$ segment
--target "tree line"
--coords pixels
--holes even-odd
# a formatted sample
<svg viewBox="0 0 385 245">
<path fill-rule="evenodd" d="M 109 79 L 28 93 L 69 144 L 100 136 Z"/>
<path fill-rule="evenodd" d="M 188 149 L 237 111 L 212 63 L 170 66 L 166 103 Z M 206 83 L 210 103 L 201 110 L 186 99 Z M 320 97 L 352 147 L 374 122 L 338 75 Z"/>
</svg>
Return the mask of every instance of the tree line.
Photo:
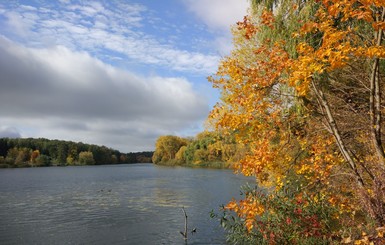
<svg viewBox="0 0 385 245">
<path fill-rule="evenodd" d="M 153 163 L 161 165 L 170 165 L 191 166 L 202 167 L 225 168 L 230 168 L 242 158 L 246 151 L 246 147 L 236 143 L 233 135 L 225 135 L 215 131 L 205 131 L 198 134 L 194 137 L 186 138 L 171 135 L 161 136 L 157 139 L 154 154 L 152 158 Z"/>
<path fill-rule="evenodd" d="M 123 153 L 119 151 L 103 146 L 59 140 L 52 140 L 41 138 L 37 139 L 31 138 L 0 138 L 0 167 L 26 167 L 49 166 L 83 165 L 98 165 L 111 164 L 134 163 L 146 163 L 151 162 L 153 152 Z"/>
</svg>

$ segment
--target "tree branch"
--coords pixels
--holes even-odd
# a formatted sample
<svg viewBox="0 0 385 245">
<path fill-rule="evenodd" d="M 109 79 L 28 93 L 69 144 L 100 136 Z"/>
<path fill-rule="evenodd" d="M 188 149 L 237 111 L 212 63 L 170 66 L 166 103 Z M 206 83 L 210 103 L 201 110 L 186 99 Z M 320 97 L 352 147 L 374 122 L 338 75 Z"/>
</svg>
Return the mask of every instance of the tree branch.
<svg viewBox="0 0 385 245">
<path fill-rule="evenodd" d="M 357 179 L 358 184 L 362 187 L 366 186 L 365 185 L 363 180 L 362 177 L 358 171 L 356 164 L 346 147 L 344 142 L 342 139 L 341 135 L 334 118 L 332 114 L 327 100 L 321 89 L 318 89 L 314 82 L 312 80 L 312 84 L 314 92 L 320 105 L 321 109 L 324 113 L 324 117 L 326 117 L 326 120 L 329 127 L 330 128 L 338 146 L 345 160 L 353 171 Z"/>
</svg>

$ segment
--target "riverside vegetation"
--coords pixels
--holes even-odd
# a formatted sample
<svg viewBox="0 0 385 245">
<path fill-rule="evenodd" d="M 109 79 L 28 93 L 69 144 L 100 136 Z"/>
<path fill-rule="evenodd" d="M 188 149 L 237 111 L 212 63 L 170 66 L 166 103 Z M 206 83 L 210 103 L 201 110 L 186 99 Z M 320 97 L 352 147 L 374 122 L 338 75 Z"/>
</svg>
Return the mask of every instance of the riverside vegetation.
<svg viewBox="0 0 385 245">
<path fill-rule="evenodd" d="M 233 27 L 234 47 L 230 55 L 223 58 L 216 73 L 208 79 L 221 93 L 221 99 L 211 112 L 209 120 L 215 131 L 217 141 L 201 142 L 205 137 L 199 136 L 189 141 L 182 138 L 177 148 L 168 155 L 162 153 L 169 145 L 159 138 L 154 156 L 154 162 L 174 161 L 183 163 L 198 163 L 203 159 L 217 159 L 224 151 L 217 155 L 213 145 L 229 137 L 237 153 L 232 161 L 237 171 L 255 178 L 257 185 L 243 188 L 243 200 L 233 200 L 223 207 L 222 213 L 212 215 L 219 218 L 223 226 L 229 233 L 228 238 L 231 243 L 250 244 L 384 244 L 385 218 L 385 181 L 384 124 L 383 115 L 385 111 L 384 95 L 385 67 L 385 0 L 251 0 L 250 13 Z"/>
<path fill-rule="evenodd" d="M 27 167 L 50 166 L 84 165 L 120 164 L 123 163 L 150 163 L 153 152 L 123 153 L 116 150 L 102 146 L 67 141 L 29 138 L 21 139 L 0 138 L 0 167 L 6 168 L 9 167 Z"/>
<path fill-rule="evenodd" d="M 236 143 L 235 138 L 230 135 L 225 136 L 220 133 L 206 131 L 199 134 L 193 138 L 185 138 L 169 135 L 165 136 L 161 136 L 157 139 L 155 151 L 152 160 L 154 164 L 173 166 L 177 165 L 181 166 L 198 167 L 221 168 L 231 168 L 235 162 L 238 162 L 244 155 L 246 151 L 245 147 Z"/>
</svg>

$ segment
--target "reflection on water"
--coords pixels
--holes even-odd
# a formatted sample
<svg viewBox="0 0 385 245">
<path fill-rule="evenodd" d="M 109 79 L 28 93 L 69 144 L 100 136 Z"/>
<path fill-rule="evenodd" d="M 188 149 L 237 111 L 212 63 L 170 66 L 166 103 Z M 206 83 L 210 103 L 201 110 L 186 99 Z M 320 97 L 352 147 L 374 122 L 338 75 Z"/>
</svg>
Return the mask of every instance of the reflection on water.
<svg viewBox="0 0 385 245">
<path fill-rule="evenodd" d="M 7 169 L 0 170 L 0 236 L 2 244 L 185 244 L 179 232 L 184 227 L 184 217 L 181 207 L 185 207 L 189 217 L 189 227 L 196 227 L 198 232 L 189 238 L 189 244 L 224 244 L 224 235 L 216 220 L 210 220 L 209 211 L 217 208 L 239 194 L 239 186 L 247 180 L 227 170 L 217 170 L 161 167 L 147 164 L 128 165 L 72 167 L 59 168 Z"/>
</svg>

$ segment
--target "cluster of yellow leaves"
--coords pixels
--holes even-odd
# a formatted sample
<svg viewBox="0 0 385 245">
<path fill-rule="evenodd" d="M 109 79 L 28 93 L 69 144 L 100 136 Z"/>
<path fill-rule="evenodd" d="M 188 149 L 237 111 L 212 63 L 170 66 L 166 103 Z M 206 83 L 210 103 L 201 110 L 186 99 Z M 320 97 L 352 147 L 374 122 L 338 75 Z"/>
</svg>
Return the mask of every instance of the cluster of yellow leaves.
<svg viewBox="0 0 385 245">
<path fill-rule="evenodd" d="M 302 148 L 307 150 L 309 157 L 304 158 L 297 166 L 296 173 L 300 175 L 304 175 L 306 179 L 310 180 L 323 181 L 327 181 L 331 173 L 332 168 L 343 163 L 344 159 L 338 153 L 333 150 L 334 143 L 334 139 L 330 136 L 317 135 L 310 140 L 306 141 L 300 141 Z"/>
<path fill-rule="evenodd" d="M 381 20 L 373 18 L 374 14 L 372 8 L 384 6 L 384 1 L 360 0 L 361 1 L 347 0 L 323 0 L 324 8 L 320 8 L 317 13 L 317 21 L 305 23 L 302 28 L 300 33 L 295 33 L 295 37 L 312 33 L 323 33 L 322 44 L 316 49 L 312 48 L 308 43 L 302 42 L 298 44 L 297 49 L 299 55 L 298 59 L 294 60 L 291 66 L 292 68 L 290 80 L 290 85 L 296 87 L 298 94 L 302 96 L 306 95 L 309 90 L 309 82 L 317 75 L 321 74 L 325 71 L 329 72 L 345 66 L 349 60 L 354 57 L 371 58 L 376 57 L 385 58 L 385 47 L 371 43 L 363 45 L 357 41 L 359 39 L 354 28 L 338 29 L 335 25 L 335 18 L 342 16 L 341 21 L 347 21 L 351 19 L 363 20 L 371 24 L 376 30 L 385 28 L 385 22 Z"/>
<path fill-rule="evenodd" d="M 252 175 L 256 176 L 262 172 L 267 166 L 267 165 L 271 163 L 274 158 L 275 154 L 271 149 L 269 139 L 263 138 L 265 139 L 259 139 L 256 143 L 257 146 L 258 144 L 258 148 L 256 148 L 252 149 L 252 153 L 241 160 L 238 167 L 241 172 L 246 176 L 250 176 Z"/>
<path fill-rule="evenodd" d="M 249 17 L 247 16 L 245 16 L 243 20 L 243 22 L 237 22 L 238 28 L 238 30 L 245 30 L 245 34 L 244 34 L 247 39 L 250 39 L 257 31 L 258 30 L 256 26 L 252 24 Z"/>
<path fill-rule="evenodd" d="M 251 146 L 252 152 L 239 162 L 237 169 L 247 176 L 252 175 L 258 176 L 261 181 L 267 180 L 266 172 L 277 172 L 272 170 L 280 165 L 278 163 L 281 159 L 281 155 L 285 155 L 284 147 L 282 145 L 274 146 L 271 143 L 271 139 L 280 136 L 282 143 L 287 136 L 284 130 L 279 129 L 282 125 L 282 111 L 285 107 L 284 102 L 278 97 L 267 100 L 268 95 L 270 91 L 275 89 L 279 92 L 279 86 L 283 86 L 286 80 L 281 77 L 290 64 L 288 54 L 282 49 L 283 43 L 276 43 L 271 46 L 264 45 L 254 49 L 250 53 L 254 58 L 254 60 L 244 60 L 242 56 L 230 57 L 222 61 L 221 65 L 217 74 L 218 79 L 210 78 L 215 86 L 223 89 L 222 99 L 224 103 L 218 104 L 211 113 L 210 117 L 216 120 L 215 123 L 218 128 L 238 131 L 238 141 L 239 143 Z"/>
<path fill-rule="evenodd" d="M 275 19 L 273 13 L 270 11 L 264 10 L 262 13 L 261 18 L 260 16 L 261 20 L 261 24 L 265 25 L 271 28 L 274 28 L 274 23 Z"/>
<path fill-rule="evenodd" d="M 352 244 L 352 242 L 355 245 L 367 245 L 384 244 L 385 241 L 384 236 L 385 231 L 385 227 L 382 226 L 375 229 L 375 233 L 373 234 L 367 234 L 366 232 L 362 232 L 361 237 L 361 238 L 354 241 L 354 243 L 353 242 L 351 237 L 350 236 L 342 239 L 341 243 L 344 244 Z"/>
<path fill-rule="evenodd" d="M 358 56 L 372 58 L 376 57 L 381 58 L 385 58 L 385 47 L 383 46 L 371 46 L 366 48 L 360 47 L 356 48 L 355 50 L 355 54 Z"/>
<path fill-rule="evenodd" d="M 245 220 L 244 221 L 245 226 L 249 232 L 254 228 L 256 215 L 257 216 L 259 216 L 263 214 L 265 210 L 264 208 L 253 195 L 247 195 L 245 199 L 238 202 L 235 200 L 233 200 L 226 205 L 225 209 L 233 211 L 237 213 L 239 217 L 240 217 Z"/>
</svg>

